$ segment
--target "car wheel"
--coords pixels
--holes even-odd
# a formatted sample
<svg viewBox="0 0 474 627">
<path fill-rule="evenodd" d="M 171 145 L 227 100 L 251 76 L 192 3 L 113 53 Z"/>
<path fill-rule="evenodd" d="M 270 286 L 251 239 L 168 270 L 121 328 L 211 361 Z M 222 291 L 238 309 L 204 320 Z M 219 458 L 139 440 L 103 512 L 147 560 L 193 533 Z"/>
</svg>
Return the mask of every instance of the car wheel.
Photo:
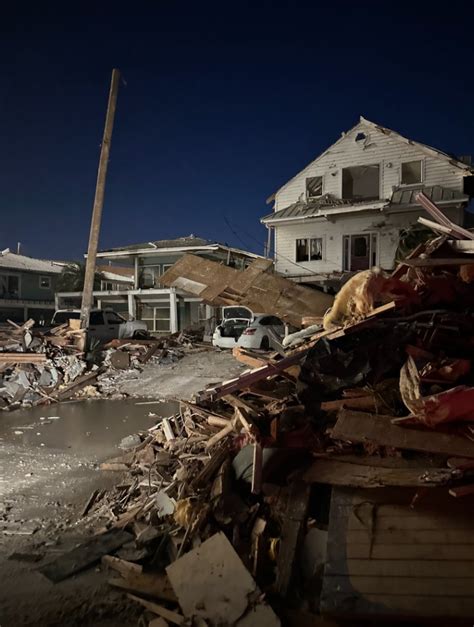
<svg viewBox="0 0 474 627">
<path fill-rule="evenodd" d="M 265 335 L 262 339 L 260 347 L 263 350 L 268 350 L 270 349 L 269 338 L 266 336 Z"/>
<path fill-rule="evenodd" d="M 135 339 L 148 339 L 149 337 L 149 333 L 145 331 L 135 331 L 133 334 L 132 338 Z"/>
</svg>

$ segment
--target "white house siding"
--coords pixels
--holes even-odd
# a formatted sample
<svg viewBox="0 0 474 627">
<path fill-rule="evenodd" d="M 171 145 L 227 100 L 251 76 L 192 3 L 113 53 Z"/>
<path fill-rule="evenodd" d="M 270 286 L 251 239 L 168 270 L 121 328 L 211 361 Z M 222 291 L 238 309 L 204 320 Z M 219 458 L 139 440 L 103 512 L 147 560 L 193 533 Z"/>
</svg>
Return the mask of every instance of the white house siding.
<svg viewBox="0 0 474 627">
<path fill-rule="evenodd" d="M 439 185 L 459 191 L 463 190 L 463 171 L 442 158 L 427 155 L 425 151 L 400 139 L 393 135 L 386 135 L 370 126 L 361 122 L 284 186 L 275 196 L 275 210 L 281 210 L 295 202 L 306 193 L 306 177 L 323 176 L 323 194 L 328 193 L 340 198 L 342 190 L 342 168 L 359 165 L 380 164 L 380 192 L 382 200 L 390 198 L 394 187 L 400 185 L 401 163 L 412 160 L 422 159 L 424 170 L 423 183 L 428 186 Z M 370 138 L 365 150 L 354 141 L 357 134 L 363 130 Z"/>
<path fill-rule="evenodd" d="M 378 234 L 377 264 L 383 268 L 388 269 L 393 267 L 394 259 L 399 240 L 400 229 L 405 228 L 416 222 L 419 216 L 426 216 L 423 210 L 415 208 L 404 212 L 375 212 L 360 214 L 334 216 L 330 222 L 320 218 L 306 221 L 299 224 L 286 223 L 275 227 L 275 270 L 282 274 L 295 277 L 307 274 L 323 274 L 343 271 L 343 236 L 347 235 L 374 232 Z M 296 239 L 318 237 L 323 238 L 323 260 L 300 263 L 296 263 Z M 463 210 L 454 208 L 442 208 L 450 219 L 460 223 Z"/>
</svg>

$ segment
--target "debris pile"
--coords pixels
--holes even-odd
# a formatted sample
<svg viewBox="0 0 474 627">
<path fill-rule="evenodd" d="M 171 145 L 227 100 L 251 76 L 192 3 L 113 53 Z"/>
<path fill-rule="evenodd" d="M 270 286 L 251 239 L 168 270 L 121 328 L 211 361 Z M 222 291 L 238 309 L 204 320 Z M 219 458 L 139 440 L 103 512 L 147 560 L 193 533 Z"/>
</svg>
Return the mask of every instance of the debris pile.
<svg viewBox="0 0 474 627">
<path fill-rule="evenodd" d="M 281 600 L 296 592 L 300 544 L 310 528 L 328 530 L 328 511 L 321 512 L 325 485 L 371 489 L 381 487 L 414 488 L 417 500 L 436 486 L 456 498 L 474 493 L 474 435 L 472 406 L 474 383 L 472 365 L 474 309 L 474 244 L 464 239 L 462 247 L 443 236 L 419 247 L 389 276 L 375 270 L 356 275 L 321 328 L 297 336 L 284 355 L 255 353 L 236 348 L 233 354 L 251 368 L 239 377 L 204 391 L 192 402 L 181 402 L 179 414 L 164 419 L 134 442 L 134 449 L 102 465 L 103 470 L 127 471 L 124 479 L 112 491 L 93 495 L 87 509 L 87 521 L 98 534 L 129 533 L 115 557 L 105 557 L 103 563 L 120 574 L 109 583 L 126 591 L 153 616 L 178 625 L 192 619 L 208 625 L 279 625 L 279 620 L 271 607 L 286 617 Z M 310 498 L 318 485 L 318 499 Z"/>
<path fill-rule="evenodd" d="M 0 408 L 13 409 L 22 405 L 37 405 L 64 400 L 75 394 L 78 390 L 97 376 L 97 368 L 85 375 L 87 365 L 83 358 L 84 352 L 84 332 L 78 328 L 77 321 L 72 319 L 71 326 L 63 324 L 46 333 L 33 330 L 34 320 L 30 319 L 21 326 L 11 322 L 9 327 L 0 329 Z"/>
<path fill-rule="evenodd" d="M 85 351 L 85 336 L 79 320 L 73 319 L 46 332 L 34 327 L 35 321 L 31 319 L 21 326 L 12 322 L 0 329 L 0 408 L 10 410 L 23 406 L 33 406 L 63 401 L 74 396 L 87 398 L 103 396 L 124 397 L 117 390 L 125 371 L 135 377 L 147 362 L 162 364 L 174 363 L 187 352 L 208 349 L 208 345 L 202 344 L 202 331 L 189 331 L 147 340 L 125 339 L 112 340 L 104 347 L 93 341 L 89 350 Z"/>
</svg>

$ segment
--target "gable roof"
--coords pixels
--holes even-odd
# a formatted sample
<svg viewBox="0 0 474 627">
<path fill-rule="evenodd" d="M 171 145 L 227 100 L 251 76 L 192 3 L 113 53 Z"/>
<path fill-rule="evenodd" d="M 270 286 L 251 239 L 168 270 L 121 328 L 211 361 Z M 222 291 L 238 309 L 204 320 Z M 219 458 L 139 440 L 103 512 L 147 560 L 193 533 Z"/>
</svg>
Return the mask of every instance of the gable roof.
<svg viewBox="0 0 474 627">
<path fill-rule="evenodd" d="M 471 166 L 465 163 L 456 157 L 426 144 L 409 139 L 403 136 L 397 132 L 382 126 L 365 118 L 361 115 L 358 123 L 347 131 L 342 133 L 340 138 L 309 163 L 271 195 L 267 198 L 266 203 L 268 204 L 272 202 L 277 194 L 305 170 L 325 155 L 335 146 L 345 139 L 346 136 L 359 128 L 368 127 L 383 135 L 392 137 L 399 141 L 416 147 L 429 156 L 445 160 L 454 166 L 469 173 L 473 171 Z"/>
<path fill-rule="evenodd" d="M 60 274 L 64 266 L 64 262 L 58 262 L 50 260 L 43 260 L 12 253 L 8 248 L 0 252 L 0 268 L 37 272 L 48 274 Z"/>
</svg>

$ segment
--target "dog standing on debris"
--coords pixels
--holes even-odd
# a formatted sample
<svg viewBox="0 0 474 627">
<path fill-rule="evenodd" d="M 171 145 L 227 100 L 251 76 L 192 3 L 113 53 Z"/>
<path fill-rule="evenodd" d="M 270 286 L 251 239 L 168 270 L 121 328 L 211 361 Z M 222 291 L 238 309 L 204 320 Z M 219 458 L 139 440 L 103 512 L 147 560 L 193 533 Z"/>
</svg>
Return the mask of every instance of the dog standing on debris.
<svg viewBox="0 0 474 627">
<path fill-rule="evenodd" d="M 337 294 L 332 307 L 326 313 L 323 319 L 323 326 L 325 330 L 331 330 L 343 325 L 348 322 L 356 322 L 366 317 L 374 308 L 376 302 L 386 302 L 390 301 L 389 290 L 391 279 L 378 266 L 371 269 L 359 272 L 348 280 Z"/>
</svg>

